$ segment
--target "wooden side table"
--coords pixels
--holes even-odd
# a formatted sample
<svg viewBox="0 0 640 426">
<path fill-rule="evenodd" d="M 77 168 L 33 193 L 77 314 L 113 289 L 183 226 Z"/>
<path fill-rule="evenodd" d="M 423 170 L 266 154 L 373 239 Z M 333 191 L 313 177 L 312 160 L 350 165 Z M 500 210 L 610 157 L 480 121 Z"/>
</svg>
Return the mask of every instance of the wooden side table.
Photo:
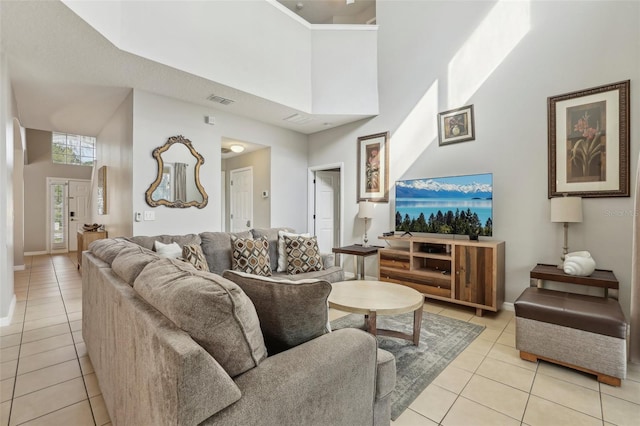
<svg viewBox="0 0 640 426">
<path fill-rule="evenodd" d="M 530 272 L 530 278 L 537 279 L 537 287 L 541 288 L 543 285 L 543 280 L 596 287 L 603 288 L 604 292 L 604 298 L 608 297 L 608 290 L 613 289 L 617 290 L 619 287 L 619 283 L 613 272 L 609 270 L 596 269 L 590 276 L 575 276 L 567 274 L 555 265 L 541 264 L 537 264 Z"/>
<path fill-rule="evenodd" d="M 90 243 L 97 240 L 102 239 L 108 238 L 108 231 L 90 231 L 78 230 L 77 235 L 77 259 L 78 263 L 77 268 L 79 270 L 81 266 L 82 262 L 82 252 L 87 250 Z"/>
<path fill-rule="evenodd" d="M 364 258 L 369 256 L 376 255 L 380 247 L 376 246 L 370 246 L 364 247 L 361 245 L 355 244 L 357 245 L 353 245 L 335 248 L 331 249 L 333 253 L 337 254 L 336 259 L 336 266 L 340 266 L 340 254 L 346 254 L 356 256 L 358 260 L 356 269 L 357 269 L 356 275 L 358 279 L 363 280 L 365 276 L 364 262 Z"/>
</svg>

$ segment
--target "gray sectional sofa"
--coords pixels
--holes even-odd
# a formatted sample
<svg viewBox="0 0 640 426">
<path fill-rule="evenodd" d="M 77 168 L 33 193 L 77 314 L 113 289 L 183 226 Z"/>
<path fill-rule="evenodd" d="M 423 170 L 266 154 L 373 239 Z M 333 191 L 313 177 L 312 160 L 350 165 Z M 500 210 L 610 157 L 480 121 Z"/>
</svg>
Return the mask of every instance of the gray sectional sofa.
<svg viewBox="0 0 640 426">
<path fill-rule="evenodd" d="M 378 348 L 374 337 L 360 330 L 347 329 L 331 332 L 323 331 L 329 315 L 316 304 L 325 303 L 330 287 L 326 280 L 308 279 L 299 282 L 281 281 L 291 291 L 308 285 L 307 294 L 315 295 L 316 307 L 298 311 L 300 327 L 322 328 L 321 332 L 301 340 L 297 333 L 295 345 L 275 354 L 268 353 L 265 342 L 269 335 L 261 330 L 269 324 L 258 317 L 269 310 L 263 300 L 257 301 L 260 312 L 240 286 L 253 280 L 243 276 L 240 285 L 215 273 L 198 271 L 191 264 L 173 259 L 162 258 L 146 247 L 145 237 L 136 237 L 128 241 L 122 238 L 95 241 L 83 255 L 83 337 L 98 380 L 107 409 L 114 425 L 386 425 L 390 424 L 390 395 L 395 385 L 395 359 L 391 354 Z M 223 264 L 223 260 L 209 252 L 210 265 Z M 200 233 L 201 245 L 209 244 L 213 239 Z M 270 279 L 271 289 L 278 291 L 280 282 Z M 196 238 L 191 236 L 165 238 L 165 241 Z M 282 312 L 293 314 L 280 306 Z"/>
<path fill-rule="evenodd" d="M 334 254 L 323 254 L 324 270 L 288 276 L 285 272 L 277 272 L 278 244 L 278 231 L 294 232 L 289 228 L 269 228 L 267 229 L 253 229 L 249 231 L 237 233 L 219 232 L 205 232 L 198 234 L 176 235 L 141 236 L 132 237 L 127 239 L 152 251 L 156 240 L 166 244 L 176 242 L 181 246 L 188 244 L 196 244 L 200 245 L 205 256 L 211 272 L 221 275 L 224 271 L 232 268 L 232 254 L 231 235 L 241 238 L 266 238 L 269 243 L 271 267 L 274 277 L 298 280 L 309 279 L 321 279 L 331 282 L 344 281 L 344 273 L 342 268 L 334 265 Z"/>
</svg>

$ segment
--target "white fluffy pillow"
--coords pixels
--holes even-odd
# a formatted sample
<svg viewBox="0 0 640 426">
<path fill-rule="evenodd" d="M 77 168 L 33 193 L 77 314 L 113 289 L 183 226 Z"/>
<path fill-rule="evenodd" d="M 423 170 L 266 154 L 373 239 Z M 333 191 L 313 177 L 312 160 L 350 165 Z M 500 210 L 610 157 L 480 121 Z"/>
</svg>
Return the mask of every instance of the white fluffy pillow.
<svg viewBox="0 0 640 426">
<path fill-rule="evenodd" d="M 160 256 L 168 258 L 180 258 L 182 255 L 182 249 L 178 243 L 174 242 L 170 244 L 165 244 L 155 240 L 154 246 L 156 251 Z"/>
<path fill-rule="evenodd" d="M 286 236 L 291 238 L 299 236 L 306 237 L 310 237 L 310 233 L 299 234 L 283 231 L 278 231 L 278 263 L 277 272 L 286 272 L 288 264 L 287 260 L 287 256 L 284 238 Z"/>
</svg>

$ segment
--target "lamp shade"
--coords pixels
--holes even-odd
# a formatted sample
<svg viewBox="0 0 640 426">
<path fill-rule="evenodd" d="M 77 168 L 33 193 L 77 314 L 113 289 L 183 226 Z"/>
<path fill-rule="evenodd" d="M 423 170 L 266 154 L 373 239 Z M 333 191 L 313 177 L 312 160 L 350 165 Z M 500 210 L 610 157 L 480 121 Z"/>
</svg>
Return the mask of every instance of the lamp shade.
<svg viewBox="0 0 640 426">
<path fill-rule="evenodd" d="M 358 218 L 364 219 L 365 218 L 369 218 L 367 219 L 373 218 L 374 214 L 374 210 L 375 204 L 371 203 L 367 201 L 360 201 L 359 204 Z"/>
<path fill-rule="evenodd" d="M 551 198 L 551 209 L 550 207 L 551 215 L 551 222 L 583 222 L 582 205 L 582 198 L 578 197 L 557 197 L 555 198 Z"/>
</svg>

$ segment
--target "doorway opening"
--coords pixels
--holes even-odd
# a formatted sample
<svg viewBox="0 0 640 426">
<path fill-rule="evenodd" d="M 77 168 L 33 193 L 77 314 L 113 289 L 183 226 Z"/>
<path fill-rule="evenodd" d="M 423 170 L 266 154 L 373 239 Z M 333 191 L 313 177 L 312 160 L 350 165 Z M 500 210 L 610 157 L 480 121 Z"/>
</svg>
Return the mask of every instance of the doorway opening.
<svg viewBox="0 0 640 426">
<path fill-rule="evenodd" d="M 47 178 L 48 219 L 47 224 L 47 252 L 52 253 L 64 253 L 77 250 L 77 240 L 75 236 L 84 223 L 89 221 L 89 196 L 91 189 L 91 180 L 78 180 L 62 178 Z"/>
<path fill-rule="evenodd" d="M 342 192 L 343 184 L 343 162 L 309 168 L 308 212 L 309 210 L 308 231 L 317 237 L 320 251 L 326 253 L 331 253 L 332 247 L 338 247 L 342 245 L 343 225 L 343 196 Z"/>
<path fill-rule="evenodd" d="M 232 233 L 247 231 L 253 227 L 253 167 L 247 167 L 245 168 L 230 170 L 230 229 Z"/>
</svg>

